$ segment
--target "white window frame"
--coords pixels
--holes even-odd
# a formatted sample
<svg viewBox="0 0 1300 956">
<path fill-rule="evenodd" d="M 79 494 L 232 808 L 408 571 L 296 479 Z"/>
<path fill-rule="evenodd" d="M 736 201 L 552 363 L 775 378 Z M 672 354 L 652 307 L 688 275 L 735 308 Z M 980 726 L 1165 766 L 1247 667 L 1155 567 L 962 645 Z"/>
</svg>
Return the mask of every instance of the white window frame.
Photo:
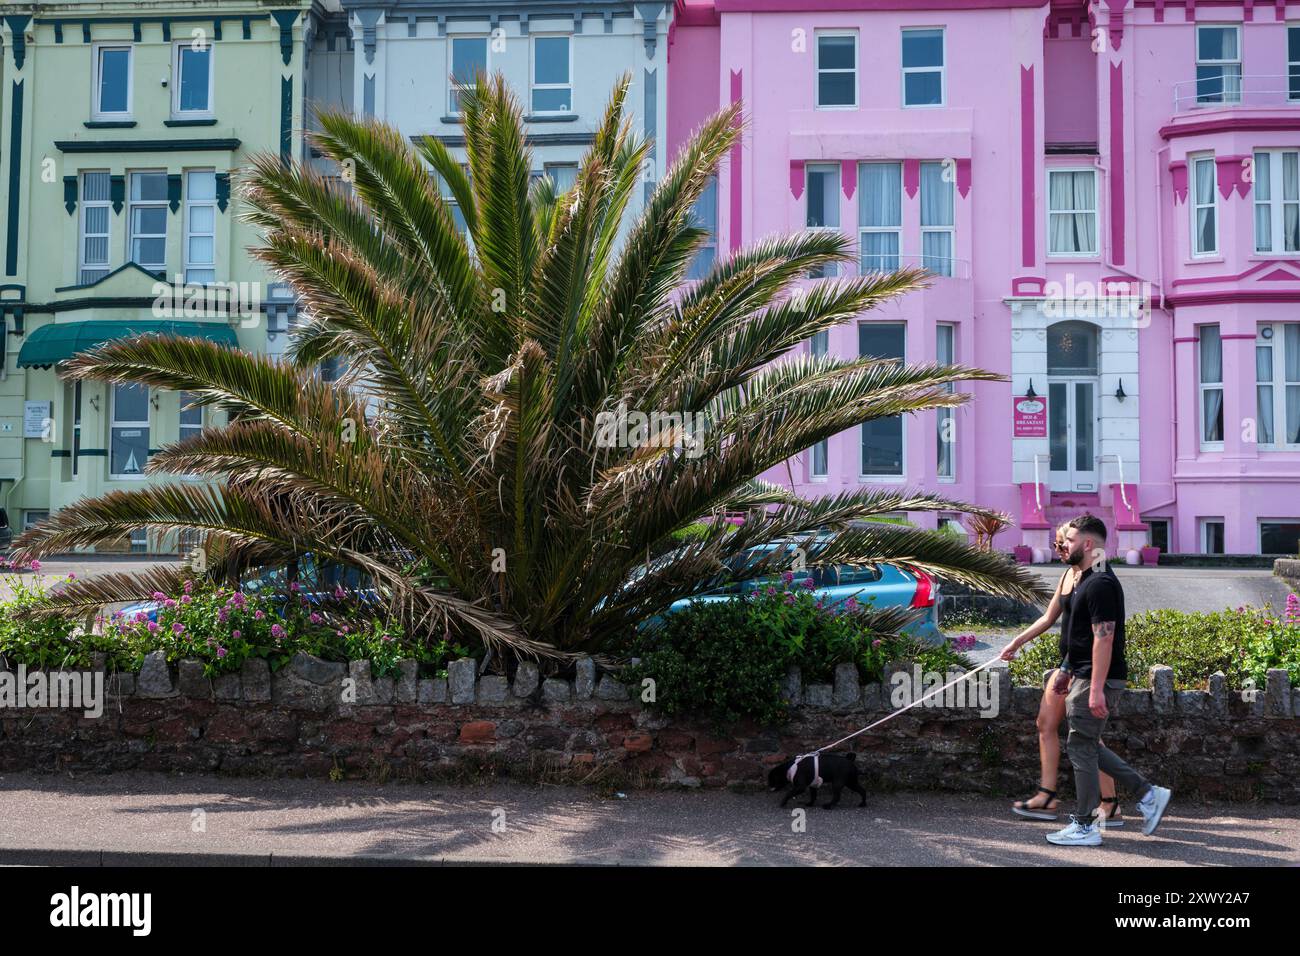
<svg viewBox="0 0 1300 956">
<path fill-rule="evenodd" d="M 859 82 L 860 50 L 859 35 L 857 30 L 849 29 L 832 29 L 828 30 L 814 30 L 814 78 L 813 101 L 817 110 L 854 110 L 858 108 L 859 94 L 858 86 Z M 852 70 L 837 68 L 827 68 L 824 72 L 820 65 L 820 38 L 847 37 L 853 38 L 854 64 Z M 853 101 L 849 104 L 822 105 L 820 101 L 820 77 L 823 72 L 832 73 L 851 73 L 853 78 Z"/>
<path fill-rule="evenodd" d="M 191 199 L 190 176 L 196 174 L 212 174 L 215 183 L 215 169 L 186 169 L 183 173 L 184 200 L 183 243 L 184 281 L 197 283 L 201 280 L 191 278 L 190 272 L 200 270 L 212 273 L 212 278 L 203 280 L 203 285 L 216 282 L 216 261 L 217 245 L 216 236 L 217 212 L 215 195 L 210 199 Z M 190 238 L 210 237 L 212 241 L 212 261 L 208 263 L 195 263 L 190 260 Z M 200 232 L 193 230 L 191 223 L 191 212 L 197 208 L 210 208 L 212 215 L 212 232 Z"/>
<path fill-rule="evenodd" d="M 1204 398 L 1206 392 L 1216 390 L 1220 392 L 1221 410 L 1225 393 L 1222 373 L 1220 381 L 1207 383 L 1201 380 L 1201 341 L 1203 329 L 1214 327 L 1220 331 L 1221 368 L 1223 367 L 1222 354 L 1222 339 L 1221 326 L 1215 322 L 1196 326 L 1196 347 L 1195 364 L 1197 387 L 1197 410 L 1196 419 L 1198 427 L 1198 438 L 1199 446 L 1202 451 L 1222 451 L 1224 446 L 1222 439 L 1211 441 L 1206 439 L 1205 403 Z M 1227 422 L 1225 415 L 1224 428 L 1226 433 Z"/>
<path fill-rule="evenodd" d="M 133 95 L 134 51 L 132 43 L 116 42 L 105 42 L 93 44 L 93 67 L 91 117 L 93 121 L 123 121 L 130 120 L 133 114 Z M 102 88 L 101 84 L 102 54 L 110 50 L 125 50 L 128 55 L 127 76 L 126 109 L 122 111 L 105 111 L 101 109 Z"/>
<path fill-rule="evenodd" d="M 1288 205 L 1297 206 L 1297 219 L 1300 220 L 1300 189 L 1297 190 L 1297 198 L 1289 199 L 1284 196 L 1284 170 L 1286 154 L 1296 155 L 1297 168 L 1300 172 L 1300 149 L 1255 149 L 1252 154 L 1252 170 L 1255 174 L 1256 185 L 1252 192 L 1253 201 L 1252 236 L 1255 230 L 1255 221 L 1260 206 L 1267 205 L 1269 209 L 1270 233 L 1270 249 L 1259 249 L 1256 239 L 1252 240 L 1253 255 L 1263 257 L 1279 257 L 1294 258 L 1300 251 L 1300 236 L 1295 249 L 1286 250 L 1285 211 Z M 1259 198 L 1258 157 L 1262 154 L 1269 155 L 1268 186 L 1269 198 L 1263 200 Z"/>
<path fill-rule="evenodd" d="M 938 457 L 936 453 L 936 477 L 939 482 L 952 483 L 956 481 L 956 472 L 957 432 L 956 427 L 955 408 L 938 408 L 936 412 L 936 441 L 940 444 L 936 447 L 942 447 L 944 426 L 944 421 L 951 421 L 951 438 L 948 459 L 949 469 L 947 473 L 940 470 Z M 940 322 L 936 324 L 936 363 L 943 365 L 951 365 L 957 362 L 957 327 L 956 323 Z M 946 332 L 949 338 L 949 354 L 945 360 L 940 347 L 942 332 Z M 950 394 L 956 392 L 955 383 L 950 382 L 942 386 L 942 390 Z"/>
<path fill-rule="evenodd" d="M 859 472 L 859 481 L 863 483 L 898 484 L 907 482 L 908 440 L 908 414 L 895 415 L 900 421 L 900 473 L 869 474 L 862 472 L 862 462 L 863 428 L 865 424 L 858 426 L 858 440 L 857 465 Z M 889 321 L 885 322 L 861 321 L 855 324 L 855 333 L 861 325 L 874 324 L 896 326 L 902 329 L 903 355 L 897 360 L 906 365 L 907 359 L 908 321 Z"/>
<path fill-rule="evenodd" d="M 1289 442 L 1284 439 L 1292 433 L 1286 415 L 1288 388 L 1300 388 L 1300 379 L 1286 380 L 1286 326 L 1300 326 L 1300 322 L 1260 323 L 1257 330 L 1256 349 L 1263 347 L 1269 348 L 1271 353 L 1271 378 L 1261 382 L 1258 378 L 1258 367 L 1256 366 L 1256 398 L 1258 407 L 1260 387 L 1266 387 L 1272 390 L 1272 440 L 1267 442 L 1260 440 L 1258 444 L 1259 450 L 1300 452 L 1300 442 Z M 1283 440 L 1278 441 L 1279 431 Z M 1257 424 L 1259 418 L 1257 406 Z"/>
<path fill-rule="evenodd" d="M 569 169 L 574 171 L 574 186 L 576 187 L 577 174 L 580 170 L 580 165 L 575 162 L 552 162 L 554 163 L 544 163 L 542 175 L 549 177 L 557 189 L 557 194 L 562 195 L 562 193 L 558 193 L 558 183 L 553 173 L 553 170 L 560 169 Z"/>
<path fill-rule="evenodd" d="M 858 221 L 857 225 L 859 244 L 857 264 L 859 273 L 864 273 L 863 262 L 865 258 L 863 236 L 870 234 L 893 234 L 897 236 L 897 250 L 898 267 L 902 266 L 905 254 L 903 243 L 903 225 L 904 207 L 902 199 L 904 192 L 902 163 L 883 161 L 859 162 L 857 171 L 859 190 L 861 186 L 862 168 L 869 165 L 887 165 L 896 167 L 898 171 L 899 193 L 899 226 L 864 226 L 861 222 L 862 216 L 860 202 L 857 217 Z"/>
<path fill-rule="evenodd" d="M 902 53 L 907 34 L 912 33 L 939 32 L 940 36 L 941 52 L 941 62 L 939 66 L 913 67 L 902 66 L 900 80 L 900 100 L 903 109 L 931 109 L 946 107 L 946 29 L 942 26 L 934 26 L 928 27 L 915 26 L 900 28 L 900 66 L 903 62 Z M 906 78 L 911 73 L 938 73 L 940 80 L 940 99 L 938 103 L 928 103 L 908 104 Z"/>
<path fill-rule="evenodd" d="M 194 41 L 190 40 L 173 43 L 172 60 L 173 91 L 171 108 L 173 119 L 198 119 L 213 118 L 215 114 L 215 45 L 211 39 L 207 39 L 205 48 L 208 55 L 208 75 L 207 108 L 203 110 L 182 110 L 180 104 L 182 84 L 182 49 L 193 49 Z"/>
<path fill-rule="evenodd" d="M 1219 237 L 1218 195 L 1217 190 L 1217 170 L 1214 153 L 1206 154 L 1188 155 L 1187 160 L 1189 175 L 1191 238 L 1191 254 L 1193 258 L 1217 257 L 1218 253 Z M 1213 229 L 1212 248 L 1199 248 L 1200 232 L 1198 224 L 1198 211 L 1208 208 L 1211 212 Z M 1197 198 L 1199 194 L 1197 180 L 1198 170 L 1201 163 L 1208 163 L 1211 177 L 1210 204 L 1200 204 Z"/>
<path fill-rule="evenodd" d="M 48 520 L 51 512 L 47 509 L 24 509 L 22 520 L 22 530 L 25 532 L 43 521 Z"/>
<path fill-rule="evenodd" d="M 458 100 L 453 106 L 453 100 L 456 96 L 456 84 L 454 78 L 454 50 L 456 41 L 480 40 L 484 43 L 485 59 L 484 73 L 491 74 L 492 64 L 492 40 L 489 34 L 467 33 L 465 34 L 449 34 L 447 38 L 447 70 L 448 82 L 446 104 L 449 116 L 457 117 L 462 115 Z M 531 78 L 531 45 L 530 48 L 530 62 L 529 69 Z"/>
<path fill-rule="evenodd" d="M 949 216 L 950 223 L 946 225 L 920 225 L 921 246 L 921 262 L 925 264 L 925 238 L 927 234 L 946 234 L 949 238 L 948 246 L 949 254 L 946 260 L 946 272 L 937 272 L 937 274 L 952 278 L 955 272 L 955 221 L 956 199 L 955 182 L 944 182 L 948 188 Z M 925 179 L 924 173 L 927 166 L 939 166 L 942 172 L 945 162 L 926 161 L 920 163 L 918 174 L 918 195 L 922 197 L 918 203 L 918 220 L 923 214 L 924 205 Z"/>
<path fill-rule="evenodd" d="M 164 221 L 170 226 L 168 203 L 166 198 L 159 200 L 132 200 L 134 177 L 140 175 L 168 175 L 166 170 L 153 169 L 151 170 L 132 170 L 127 175 L 126 189 L 127 195 L 127 260 L 148 271 L 166 273 L 166 249 L 168 234 L 166 230 L 162 234 L 144 233 L 137 235 L 134 231 L 133 209 L 138 208 L 159 207 L 163 209 L 165 214 Z M 156 265 L 138 262 L 131 253 L 135 238 L 160 238 L 164 238 L 164 262 Z"/>
<path fill-rule="evenodd" d="M 571 33 L 533 33 L 530 38 L 529 51 L 530 56 L 529 71 L 528 113 L 534 115 L 565 115 L 576 113 L 574 102 L 574 94 L 576 87 L 574 80 L 574 39 Z M 537 65 L 536 44 L 539 39 L 555 39 L 562 38 L 567 41 L 568 63 L 567 69 L 568 79 L 567 84 L 541 83 L 536 82 L 536 71 Z M 534 90 L 568 89 L 569 95 L 568 108 L 563 110 L 539 110 L 534 108 L 533 97 Z"/>
<path fill-rule="evenodd" d="M 93 208 L 101 208 L 108 210 L 111 206 L 111 177 L 108 170 L 83 170 L 78 172 L 80 197 L 78 219 L 77 285 L 88 285 L 101 279 L 110 272 L 112 240 L 112 216 L 106 211 L 107 232 L 91 234 L 87 232 L 88 211 Z M 109 193 L 103 200 L 87 200 L 86 177 L 90 175 L 101 175 L 107 178 L 109 186 Z M 105 257 L 103 263 L 86 263 L 86 245 L 88 238 L 105 238 Z M 102 270 L 101 274 L 93 278 L 87 278 L 85 274 L 88 269 Z"/>
<path fill-rule="evenodd" d="M 804 167 L 804 211 L 805 231 L 840 233 L 842 220 L 840 204 L 841 187 L 840 183 L 841 167 L 839 163 L 808 162 Z M 812 192 L 811 177 L 814 172 L 830 175 L 833 187 L 835 224 L 820 226 L 808 225 Z M 816 275 L 811 275 L 812 278 L 826 278 L 835 277 L 839 274 L 838 263 L 831 262 L 822 266 Z"/>
<path fill-rule="evenodd" d="M 140 420 L 121 420 L 117 419 L 116 395 L 118 385 L 110 383 L 108 387 L 109 392 L 108 399 L 110 405 L 109 424 L 109 480 L 123 480 L 130 481 L 147 479 L 144 471 L 148 458 L 148 449 L 151 436 L 149 418 L 152 397 L 150 388 L 145 385 L 145 418 Z M 139 463 L 140 474 L 119 474 L 112 471 L 114 456 L 113 457 L 114 432 L 119 429 L 142 429 L 145 436 L 145 460 Z M 119 383 L 124 385 L 129 383 Z"/>
<path fill-rule="evenodd" d="M 1053 166 L 1046 169 L 1047 177 L 1046 188 L 1047 192 L 1045 205 L 1047 212 L 1047 254 L 1049 258 L 1062 259 L 1097 259 L 1100 254 L 1100 237 L 1101 229 L 1099 180 L 1097 168 L 1092 166 Z M 1094 207 L 1090 209 L 1085 208 L 1061 210 L 1051 209 L 1051 186 L 1052 176 L 1059 173 L 1089 173 L 1094 179 Z M 1065 215 L 1077 215 L 1091 213 L 1093 217 L 1092 251 L 1072 251 L 1054 252 L 1051 247 L 1052 239 L 1052 216 Z"/>
<path fill-rule="evenodd" d="M 1200 554 L 1212 554 L 1227 553 L 1226 544 L 1226 520 L 1221 517 L 1199 518 Z M 1223 527 L 1224 550 L 1220 552 L 1212 552 L 1209 548 L 1210 529 L 1211 525 L 1218 525 Z"/>
<path fill-rule="evenodd" d="M 808 461 L 807 468 L 809 481 L 819 483 L 827 482 L 829 477 L 829 444 L 828 439 L 824 439 L 808 449 Z M 809 340 L 809 354 L 813 357 L 823 357 L 829 353 L 829 331 L 824 330 L 813 335 Z M 817 471 L 817 448 L 821 448 L 822 470 Z"/>
<path fill-rule="evenodd" d="M 1214 103 L 1240 103 L 1244 61 L 1242 43 L 1243 37 L 1240 23 L 1197 23 L 1194 35 L 1194 71 L 1195 101 L 1198 106 Z M 1222 84 L 1224 88 L 1220 92 L 1217 99 L 1207 99 L 1202 102 L 1199 87 L 1199 78 L 1196 74 L 1201 66 L 1230 66 L 1237 65 L 1237 88 L 1233 97 L 1229 95 L 1226 84 Z M 1236 60 L 1201 60 L 1199 39 L 1202 31 L 1207 29 L 1230 29 L 1235 33 L 1237 56 Z"/>
</svg>

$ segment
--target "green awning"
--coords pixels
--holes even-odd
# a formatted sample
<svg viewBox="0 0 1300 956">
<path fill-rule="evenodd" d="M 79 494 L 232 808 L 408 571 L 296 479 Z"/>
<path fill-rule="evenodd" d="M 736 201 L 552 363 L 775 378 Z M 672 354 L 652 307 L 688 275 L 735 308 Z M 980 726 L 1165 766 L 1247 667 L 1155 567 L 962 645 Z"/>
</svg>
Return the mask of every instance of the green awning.
<svg viewBox="0 0 1300 956">
<path fill-rule="evenodd" d="M 152 334 L 204 338 L 235 349 L 238 345 L 234 329 L 228 324 L 170 320 L 124 321 L 91 320 L 47 324 L 30 333 L 22 344 L 17 361 L 18 367 L 46 368 L 112 340 L 143 334 Z"/>
</svg>

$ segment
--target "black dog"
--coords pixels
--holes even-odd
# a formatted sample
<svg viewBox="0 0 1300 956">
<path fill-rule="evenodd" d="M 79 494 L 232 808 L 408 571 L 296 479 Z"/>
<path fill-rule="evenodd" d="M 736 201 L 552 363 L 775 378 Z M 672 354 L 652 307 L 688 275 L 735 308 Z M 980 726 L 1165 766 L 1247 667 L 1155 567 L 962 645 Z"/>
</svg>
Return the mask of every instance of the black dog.
<svg viewBox="0 0 1300 956">
<path fill-rule="evenodd" d="M 821 753 L 818 758 L 818 769 L 823 783 L 832 786 L 832 800 L 822 808 L 831 809 L 839 803 L 842 789 L 846 787 L 862 797 L 859 807 L 866 806 L 866 792 L 859 782 L 858 769 L 855 762 L 856 754 L 849 752 L 845 754 Z M 809 788 L 810 797 L 806 806 L 816 805 L 818 788 L 812 785 L 814 777 L 814 758 L 808 755 L 800 761 L 792 781 L 787 777 L 794 760 L 790 759 L 772 768 L 768 775 L 768 783 L 771 791 L 789 787 L 780 805 L 784 807 L 789 799 Z"/>
</svg>

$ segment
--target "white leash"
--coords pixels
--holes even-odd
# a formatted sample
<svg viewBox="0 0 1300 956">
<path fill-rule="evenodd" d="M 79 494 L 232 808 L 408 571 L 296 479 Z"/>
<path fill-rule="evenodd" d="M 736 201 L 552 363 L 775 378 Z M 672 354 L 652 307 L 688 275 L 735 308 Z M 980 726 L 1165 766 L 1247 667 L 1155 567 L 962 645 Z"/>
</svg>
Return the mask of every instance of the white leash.
<svg viewBox="0 0 1300 956">
<path fill-rule="evenodd" d="M 929 699 L 968 678 L 991 665 L 1000 661 L 1000 657 L 994 657 L 941 687 L 936 689 L 881 719 L 859 730 L 817 750 L 797 757 L 792 766 L 792 770 L 797 767 L 802 760 L 810 756 L 815 757 L 821 753 L 839 745 L 898 716 Z"/>
</svg>

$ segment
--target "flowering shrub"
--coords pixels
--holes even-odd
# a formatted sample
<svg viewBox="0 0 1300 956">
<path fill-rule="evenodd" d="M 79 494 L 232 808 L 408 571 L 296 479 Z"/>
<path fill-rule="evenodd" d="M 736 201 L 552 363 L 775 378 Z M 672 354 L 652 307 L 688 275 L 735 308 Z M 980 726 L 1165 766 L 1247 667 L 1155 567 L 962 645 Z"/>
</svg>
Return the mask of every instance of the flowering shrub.
<svg viewBox="0 0 1300 956">
<path fill-rule="evenodd" d="M 866 682 L 880 681 L 887 663 L 918 662 L 927 670 L 947 671 L 953 665 L 970 668 L 971 664 L 949 641 L 936 646 L 908 635 L 875 631 L 863 606 L 852 598 L 840 605 L 827 606 L 814 594 L 811 579 L 798 580 L 789 571 L 780 580 L 734 600 L 693 602 L 688 608 L 670 615 L 660 627 L 637 635 L 631 642 L 627 653 L 640 661 L 626 669 L 622 678 L 636 687 L 646 678 L 655 680 L 656 698 L 652 705 L 668 714 L 695 713 L 708 717 L 722 728 L 746 716 L 767 724 L 783 723 L 788 709 L 781 687 L 789 666 L 798 665 L 806 683 L 830 683 L 837 664 L 854 662 Z"/>
<path fill-rule="evenodd" d="M 1177 689 L 1203 689 L 1212 673 L 1223 671 L 1231 689 L 1241 690 L 1250 679 L 1254 687 L 1263 689 L 1268 668 L 1286 668 L 1292 684 L 1300 684 L 1300 598 L 1291 593 L 1280 615 L 1267 605 L 1261 608 L 1244 606 L 1211 613 L 1156 610 L 1135 615 L 1126 622 L 1126 658 L 1131 686 L 1149 687 L 1149 667 L 1160 664 L 1172 667 Z M 1056 634 L 1046 634 L 1011 664 L 1015 683 L 1041 686 L 1043 671 L 1059 664 Z"/>
<path fill-rule="evenodd" d="M 91 653 L 105 652 L 109 670 L 138 670 L 147 654 L 162 649 L 168 660 L 199 659 L 209 677 L 239 671 L 248 658 L 265 658 L 274 672 L 300 651 L 333 661 L 370 659 L 375 676 L 394 676 L 402 659 L 416 659 L 426 675 L 439 673 L 452 656 L 466 656 L 467 649 L 440 641 L 421 641 L 410 638 L 372 606 L 353 600 L 340 587 L 331 595 L 307 596 L 295 582 L 284 595 L 251 594 L 201 581 L 187 581 L 180 592 L 171 596 L 157 591 L 151 598 L 157 606 L 153 621 L 146 612 L 95 619 L 96 628 L 83 628 L 79 620 L 60 617 L 17 621 L 13 613 L 43 597 L 49 589 L 43 576 L 32 580 L 11 575 L 6 581 L 13 598 L 0 604 L 0 653 L 13 663 L 42 668 L 91 666 Z"/>
<path fill-rule="evenodd" d="M 102 650 L 108 654 L 109 669 L 125 666 L 131 656 L 129 649 L 100 635 L 80 633 L 80 622 L 75 619 L 52 617 L 21 622 L 15 619 L 15 612 L 33 604 L 45 596 L 49 588 L 46 577 L 39 575 L 31 579 L 10 573 L 3 580 L 3 586 L 12 595 L 8 600 L 0 601 L 0 655 L 13 665 L 22 664 L 29 668 L 55 669 L 60 668 L 74 669 L 90 667 L 92 653 Z M 40 572 L 39 560 L 30 564 L 32 570 Z M 73 575 L 58 580 L 72 580 Z"/>
</svg>

